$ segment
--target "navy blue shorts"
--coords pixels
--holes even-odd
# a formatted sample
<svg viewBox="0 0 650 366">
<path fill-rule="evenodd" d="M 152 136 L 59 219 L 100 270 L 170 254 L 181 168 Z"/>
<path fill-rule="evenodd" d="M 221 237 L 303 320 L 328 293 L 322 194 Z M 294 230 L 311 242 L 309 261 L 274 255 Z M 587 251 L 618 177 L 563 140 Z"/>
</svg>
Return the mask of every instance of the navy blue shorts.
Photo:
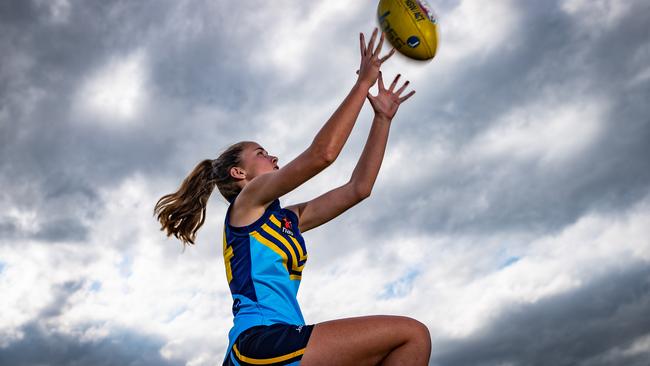
<svg viewBox="0 0 650 366">
<path fill-rule="evenodd" d="M 229 355 L 226 359 L 224 366 L 273 365 L 298 365 L 304 353 L 314 325 L 293 325 L 278 323 L 279 324 L 255 326 L 242 332 L 235 341 Z"/>
</svg>

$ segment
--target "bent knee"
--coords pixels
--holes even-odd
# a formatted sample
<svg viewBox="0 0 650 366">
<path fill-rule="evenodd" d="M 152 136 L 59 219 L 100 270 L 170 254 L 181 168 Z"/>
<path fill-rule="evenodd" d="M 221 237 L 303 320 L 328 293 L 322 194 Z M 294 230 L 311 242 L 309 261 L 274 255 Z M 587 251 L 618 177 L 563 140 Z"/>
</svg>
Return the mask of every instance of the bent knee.
<svg viewBox="0 0 650 366">
<path fill-rule="evenodd" d="M 421 337 L 422 338 L 430 338 L 429 328 L 423 323 L 413 318 L 408 317 L 404 316 L 389 316 L 391 320 L 389 327 L 394 331 L 399 331 L 400 334 L 408 335 L 410 339 L 411 338 Z"/>
<path fill-rule="evenodd" d="M 408 318 L 409 333 L 411 337 L 411 339 L 419 343 L 421 343 L 431 346 L 431 338 L 429 330 L 427 326 L 423 323 L 417 320 L 412 318 Z"/>
</svg>

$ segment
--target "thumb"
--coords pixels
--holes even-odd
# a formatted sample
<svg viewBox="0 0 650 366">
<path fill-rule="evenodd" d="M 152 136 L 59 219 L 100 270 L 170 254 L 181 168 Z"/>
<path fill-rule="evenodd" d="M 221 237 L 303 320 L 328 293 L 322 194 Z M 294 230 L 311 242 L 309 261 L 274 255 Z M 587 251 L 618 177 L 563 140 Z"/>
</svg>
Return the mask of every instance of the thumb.
<svg viewBox="0 0 650 366">
<path fill-rule="evenodd" d="M 368 92 L 366 96 L 368 100 L 373 107 L 373 109 L 375 105 L 375 101 L 376 97 L 372 96 L 370 92 Z"/>
</svg>

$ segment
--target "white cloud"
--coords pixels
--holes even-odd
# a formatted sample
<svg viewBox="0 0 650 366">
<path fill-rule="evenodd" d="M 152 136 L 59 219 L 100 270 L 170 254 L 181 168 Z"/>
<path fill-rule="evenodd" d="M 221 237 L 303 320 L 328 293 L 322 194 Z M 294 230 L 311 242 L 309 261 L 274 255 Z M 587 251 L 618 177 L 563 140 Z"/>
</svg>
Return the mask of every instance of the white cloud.
<svg viewBox="0 0 650 366">
<path fill-rule="evenodd" d="M 355 235 L 350 236 L 348 250 L 325 263 L 318 254 L 327 244 L 326 240 L 313 238 L 310 233 L 306 234 L 312 248 L 299 296 L 303 311 L 309 323 L 346 317 L 382 313 L 410 316 L 425 322 L 436 337 L 466 337 L 479 329 L 511 304 L 534 303 L 549 297 L 575 290 L 608 271 L 641 261 L 650 262 L 650 209 L 650 198 L 641 204 L 620 217 L 597 214 L 588 215 L 559 234 L 542 237 L 508 236 L 498 233 L 477 238 L 457 236 L 449 237 L 417 237 L 398 235 L 390 239 L 373 238 L 377 243 L 371 246 L 356 244 Z M 505 268 L 503 263 L 514 255 L 521 258 Z M 389 286 L 397 286 L 391 296 L 386 296 Z"/>
<path fill-rule="evenodd" d="M 282 79 L 291 80 L 301 76 L 307 65 L 305 57 L 318 53 L 333 57 L 331 49 L 323 49 L 324 37 L 328 28 L 340 24 L 358 12 L 360 7 L 365 3 L 360 1 L 329 1 L 319 2 L 304 9 L 302 4 L 297 7 L 295 2 L 286 1 L 281 4 L 275 2 L 263 12 L 257 14 L 265 18 L 262 24 L 269 24 L 261 29 L 254 36 L 262 37 L 265 41 L 260 43 L 264 45 L 258 52 L 254 52 L 251 60 L 254 66 L 266 69 L 271 64 L 277 69 L 291 71 L 282 74 Z M 269 22 L 269 18 L 275 20 Z M 351 43 L 350 47 L 356 46 Z"/>
<path fill-rule="evenodd" d="M 83 271 L 84 265 L 94 254 L 88 249 L 66 244 L 51 245 L 23 240 L 19 240 L 17 245 L 0 247 L 0 255 L 7 264 L 0 278 L 0 290 L 3 294 L 0 303 L 5 309 L 0 316 L 0 338 L 7 342 L 22 338 L 22 334 L 17 331 L 20 326 L 33 319 L 51 303 L 56 297 L 56 286 L 60 286 L 68 281 L 78 279 L 77 274 Z M 65 328 L 64 324 L 57 325 Z"/>
<path fill-rule="evenodd" d="M 650 204 L 650 197 L 622 216 L 611 216 L 603 214 L 592 214 L 586 216 L 559 234 L 536 238 L 527 243 L 502 241 L 499 245 L 499 233 L 467 245 L 467 239 L 456 238 L 444 238 L 430 241 L 441 243 L 429 248 L 442 248 L 441 252 L 432 250 L 431 262 L 435 261 L 435 267 L 427 271 L 416 280 L 414 292 L 420 296 L 410 303 L 429 302 L 431 308 L 426 317 L 428 323 L 437 333 L 452 337 L 464 337 L 470 335 L 512 303 L 534 303 L 542 299 L 576 289 L 613 269 L 620 269 L 640 261 L 650 263 Z M 521 259 L 508 267 L 500 268 L 498 252 L 507 248 L 514 250 Z"/>
<path fill-rule="evenodd" d="M 377 184 L 388 186 L 396 184 L 406 188 L 410 182 L 419 182 L 438 174 L 446 174 L 446 166 L 454 157 L 456 148 L 440 138 L 431 137 L 421 143 L 417 143 L 404 139 L 390 142 L 382 164 L 380 175 L 381 182 Z M 400 120 L 395 123 L 401 123 Z"/>
<path fill-rule="evenodd" d="M 462 2 L 449 13 L 441 15 L 439 19 L 440 27 L 440 41 L 437 60 L 444 65 L 438 67 L 451 67 L 455 63 L 470 56 L 479 58 L 495 50 L 502 50 L 509 45 L 508 39 L 517 33 L 513 31 L 517 27 L 520 16 L 517 7 L 509 0 L 492 1 L 487 5 L 479 2 L 466 0 Z"/>
<path fill-rule="evenodd" d="M 16 226 L 16 230 L 29 234 L 37 233 L 41 226 L 37 219 L 38 218 L 38 214 L 36 210 L 27 208 L 23 209 L 19 209 L 18 207 L 8 207 L 2 217 L 1 221 L 5 222 L 9 222 Z"/>
<path fill-rule="evenodd" d="M 146 86 L 148 69 L 146 55 L 143 50 L 137 50 L 124 57 L 112 59 L 87 78 L 77 94 L 77 108 L 82 112 L 88 114 L 88 120 L 103 122 L 108 125 L 112 125 L 116 122 L 121 123 L 133 123 L 140 114 L 147 99 Z"/>
<path fill-rule="evenodd" d="M 174 240 L 165 240 L 151 214 L 156 197 L 150 192 L 154 182 L 147 182 L 140 176 L 134 176 L 115 189 L 104 190 L 101 197 L 109 204 L 94 221 L 87 245 L 58 244 L 54 245 L 23 241 L 14 246 L 0 246 L 0 256 L 6 264 L 0 276 L 0 304 L 5 310 L 0 315 L 0 333 L 5 344 L 21 337 L 18 328 L 34 318 L 55 299 L 58 287 L 67 282 L 83 280 L 81 288 L 68 298 L 62 314 L 46 320 L 50 329 L 77 336 L 82 340 L 97 340 L 125 327 L 141 333 L 162 336 L 170 342 L 163 349 L 165 355 L 191 360 L 196 357 L 207 359 L 203 364 L 214 364 L 221 360 L 228 331 L 231 325 L 230 296 L 226 284 L 223 260 L 219 255 L 220 242 L 216 240 L 189 249 L 182 255 L 179 243 Z M 130 275 L 125 276 L 121 264 L 126 256 L 131 258 L 129 266 Z M 214 344 L 221 344 L 221 349 Z"/>
<path fill-rule="evenodd" d="M 299 296 L 305 318 L 311 323 L 351 316 L 393 314 L 411 316 L 428 324 L 434 337 L 469 337 L 514 304 L 529 304 L 578 290 L 598 276 L 633 263 L 650 262 L 650 198 L 621 214 L 591 213 L 557 233 L 540 236 L 497 226 L 477 237 L 460 233 L 428 236 L 424 227 L 394 227 L 392 235 L 367 236 L 370 227 L 360 227 L 377 207 L 364 202 L 330 224 L 306 233 L 309 258 Z M 199 233 L 198 245 L 181 254 L 179 241 L 165 238 L 151 214 L 157 198 L 175 188 L 180 180 L 171 173 L 169 183 L 135 173 L 116 187 L 98 186 L 102 207 L 95 213 L 86 243 L 49 243 L 20 239 L 0 247 L 0 347 L 20 337 L 19 327 L 38 317 L 51 328 L 86 341 L 110 337 L 123 327 L 167 340 L 160 352 L 165 358 L 184 358 L 189 366 L 220 364 L 232 321 L 230 299 L 221 252 L 221 228 L 225 207 L 215 190 L 209 207 L 207 221 Z M 222 30 L 243 38 L 253 36 L 262 47 L 242 62 L 263 70 L 282 71 L 269 77 L 272 85 L 283 84 L 285 77 L 293 81 L 330 84 L 314 88 L 327 98 L 277 98 L 277 103 L 264 111 L 245 101 L 228 111 L 214 104 L 193 105 L 191 100 L 165 100 L 172 104 L 188 104 L 173 114 L 195 121 L 227 121 L 223 125 L 239 123 L 241 115 L 251 114 L 255 122 L 245 121 L 245 130 L 259 124 L 269 129 L 252 135 L 285 162 L 300 153 L 348 90 L 336 84 L 355 69 L 324 75 L 319 68 L 307 75 L 316 58 L 321 62 L 343 62 L 357 55 L 356 33 L 347 47 L 324 47 L 345 42 L 327 34 L 328 27 L 343 22 L 368 23 L 353 17 L 364 14 L 375 17 L 370 2 L 327 1 L 302 9 L 287 1 L 279 3 L 259 2 L 261 9 L 246 10 L 250 17 L 241 22 L 242 31 L 225 30 L 203 20 L 215 18 L 193 8 L 198 3 L 184 2 L 170 18 L 169 42 L 190 43 L 208 32 Z M 490 186 L 474 179 L 470 193 L 447 182 L 437 189 L 436 181 L 448 175 L 451 164 L 482 176 L 487 162 L 539 161 L 549 168 L 560 168 L 600 140 L 611 104 L 594 91 L 571 97 L 556 89 L 542 93 L 540 98 L 518 106 L 493 121 L 486 121 L 486 129 L 464 147 L 436 136 L 420 143 L 392 139 L 377 186 L 398 185 L 408 190 L 410 182 L 430 182 L 436 194 L 426 199 L 398 204 L 401 215 L 408 215 L 410 208 L 428 215 L 435 206 L 450 212 L 451 220 L 491 213 Z M 487 5 L 465 0 L 446 13 L 440 11 L 441 47 L 433 64 L 412 64 L 396 57 L 383 71 L 390 76 L 397 70 L 421 83 L 414 104 L 434 101 L 426 87 L 454 95 L 462 86 L 444 87 L 448 80 L 458 80 L 464 62 L 475 62 L 509 48 L 509 39 L 520 33 L 520 10 L 513 1 L 503 0 Z M 88 75 L 74 97 L 79 118 L 108 124 L 127 125 L 142 119 L 149 101 L 149 56 L 141 49 L 111 59 Z M 335 165 L 286 198 L 285 204 L 308 199 L 347 181 L 368 130 L 359 128 Z M 159 140 L 174 142 L 171 167 L 191 167 L 200 153 L 217 147 L 214 141 L 191 131 L 182 139 L 173 136 Z M 573 0 L 565 2 L 565 11 L 577 17 L 605 16 L 607 25 L 616 24 L 626 12 L 624 4 L 598 0 L 591 10 L 589 1 Z M 0 219 L 27 234 L 40 230 L 33 209 L 6 208 Z M 60 314 L 41 315 L 64 291 L 62 284 L 79 283 L 79 289 L 66 298 Z M 24 54 L 1 74 L 9 78 L 14 70 L 23 71 L 40 66 L 37 59 Z M 638 52 L 631 85 L 646 82 L 646 47 Z M 32 112 L 46 92 L 35 88 L 20 108 Z M 647 337 L 616 354 L 640 355 L 649 346 Z M 58 1 L 60 12 L 53 18 L 67 20 L 66 1 Z M 462 109 L 451 102 L 441 108 L 452 114 Z M 493 174 L 512 174 L 515 182 L 521 173 L 506 169 Z M 1 109 L 0 118 L 9 120 L 12 111 Z M 409 161 L 426 168 L 407 171 Z M 201 5 L 218 13 L 221 4 Z M 362 114 L 358 124 L 367 127 L 368 116 Z M 407 123 L 406 109 L 396 123 Z M 262 85 L 246 86 L 273 93 Z M 334 86 L 341 96 L 329 92 Z M 2 196 L 17 195 L 16 189 Z"/>
<path fill-rule="evenodd" d="M 526 105 L 516 106 L 490 126 L 488 130 L 477 137 L 470 143 L 467 154 L 479 160 L 496 158 L 510 160 L 539 160 L 546 164 L 559 164 L 579 155 L 584 149 L 590 146 L 596 141 L 605 122 L 605 117 L 609 107 L 607 100 L 603 98 L 593 97 L 589 98 L 583 95 L 580 99 L 568 100 L 561 100 L 556 96 L 551 97 L 547 96 Z"/>
</svg>

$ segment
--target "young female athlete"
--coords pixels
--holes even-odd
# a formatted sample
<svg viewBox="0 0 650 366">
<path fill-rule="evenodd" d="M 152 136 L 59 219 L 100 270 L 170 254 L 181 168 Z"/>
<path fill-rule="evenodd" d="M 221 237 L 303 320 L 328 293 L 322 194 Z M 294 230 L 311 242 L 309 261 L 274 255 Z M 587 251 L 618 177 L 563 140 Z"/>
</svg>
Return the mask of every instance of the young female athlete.
<svg viewBox="0 0 650 366">
<path fill-rule="evenodd" d="M 381 165 L 392 120 L 400 104 L 413 95 L 414 91 L 401 96 L 408 83 L 395 90 L 400 74 L 386 90 L 379 67 L 394 53 L 394 49 L 384 57 L 379 57 L 384 40 L 383 33 L 376 47 L 376 28 L 367 46 L 362 33 L 360 37 L 361 62 L 356 83 L 343 102 L 321 129 L 307 149 L 283 168 L 278 167 L 278 159 L 255 142 L 241 142 L 231 146 L 215 160 L 204 160 L 190 173 L 176 193 L 164 196 L 157 203 L 154 211 L 168 236 L 173 234 L 185 243 L 193 243 L 197 231 L 204 221 L 207 201 L 215 185 L 230 204 L 225 217 L 223 249 L 227 278 L 233 299 L 234 325 L 230 331 L 224 365 L 412 365 L 427 365 L 431 348 L 429 331 L 425 325 L 411 318 L 398 316 L 370 316 L 341 319 L 306 326 L 296 298 L 303 268 L 307 259 L 307 250 L 301 233 L 327 222 L 369 196 Z M 366 98 L 370 101 L 375 113 L 367 141 L 349 182 L 310 201 L 282 208 L 278 198 L 293 190 L 326 168 L 337 158 L 351 131 Z M 372 96 L 368 90 L 378 81 L 378 96 Z"/>
</svg>

